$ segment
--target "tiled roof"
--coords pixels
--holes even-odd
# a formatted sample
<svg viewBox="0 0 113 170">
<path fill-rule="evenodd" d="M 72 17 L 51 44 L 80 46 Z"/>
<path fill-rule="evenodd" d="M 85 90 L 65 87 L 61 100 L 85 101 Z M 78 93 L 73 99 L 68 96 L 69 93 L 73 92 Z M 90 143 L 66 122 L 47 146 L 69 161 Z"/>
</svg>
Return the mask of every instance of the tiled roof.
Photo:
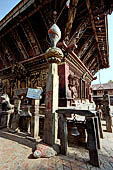
<svg viewBox="0 0 113 170">
<path fill-rule="evenodd" d="M 113 89 L 113 83 L 106 83 L 104 84 L 98 84 L 92 85 L 92 89 L 95 90 L 108 90 L 109 88 L 109 90 L 112 89 Z"/>
</svg>

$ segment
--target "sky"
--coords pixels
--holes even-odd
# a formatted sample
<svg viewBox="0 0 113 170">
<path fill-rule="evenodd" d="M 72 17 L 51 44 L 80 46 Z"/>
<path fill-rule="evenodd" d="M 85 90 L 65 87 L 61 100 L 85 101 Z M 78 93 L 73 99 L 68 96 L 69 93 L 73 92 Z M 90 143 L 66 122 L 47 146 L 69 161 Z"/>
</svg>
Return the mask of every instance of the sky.
<svg viewBox="0 0 113 170">
<path fill-rule="evenodd" d="M 108 15 L 108 33 L 109 49 L 109 59 L 110 67 L 107 69 L 100 70 L 95 76 L 97 76 L 97 80 L 95 80 L 91 83 L 93 84 L 97 84 L 102 83 L 100 84 L 106 83 L 110 80 L 113 80 L 113 49 L 112 51 L 113 47 L 113 13 L 110 15 Z M 12 9 L 15 5 L 21 1 L 22 0 L 0 0 L 0 20 Z"/>
<path fill-rule="evenodd" d="M 0 0 L 0 21 L 13 7 L 21 1 L 22 0 Z"/>
</svg>

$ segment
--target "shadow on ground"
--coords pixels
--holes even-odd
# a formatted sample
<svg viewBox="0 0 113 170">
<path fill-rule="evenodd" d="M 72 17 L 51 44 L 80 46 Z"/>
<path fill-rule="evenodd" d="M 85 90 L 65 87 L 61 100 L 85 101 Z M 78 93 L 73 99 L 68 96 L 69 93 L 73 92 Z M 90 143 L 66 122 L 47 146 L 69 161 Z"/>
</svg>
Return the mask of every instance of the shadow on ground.
<svg viewBox="0 0 113 170">
<path fill-rule="evenodd" d="M 26 138 L 26 133 L 20 133 L 22 132 L 18 133 L 18 132 L 14 134 L 8 131 L 8 129 L 4 129 L 0 130 L 0 137 L 13 141 L 17 142 L 18 143 L 26 146 L 30 148 L 34 148 L 36 144 L 36 142 L 31 141 L 27 139 Z"/>
</svg>

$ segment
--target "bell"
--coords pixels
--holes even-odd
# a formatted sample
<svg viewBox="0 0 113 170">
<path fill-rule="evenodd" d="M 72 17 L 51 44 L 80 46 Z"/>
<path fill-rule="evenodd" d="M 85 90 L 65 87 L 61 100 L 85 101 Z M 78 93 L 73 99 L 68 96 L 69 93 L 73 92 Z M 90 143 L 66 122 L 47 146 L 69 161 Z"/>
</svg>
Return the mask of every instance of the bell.
<svg viewBox="0 0 113 170">
<path fill-rule="evenodd" d="M 71 131 L 71 135 L 74 136 L 79 136 L 80 134 L 76 126 L 74 127 L 72 127 Z"/>
</svg>

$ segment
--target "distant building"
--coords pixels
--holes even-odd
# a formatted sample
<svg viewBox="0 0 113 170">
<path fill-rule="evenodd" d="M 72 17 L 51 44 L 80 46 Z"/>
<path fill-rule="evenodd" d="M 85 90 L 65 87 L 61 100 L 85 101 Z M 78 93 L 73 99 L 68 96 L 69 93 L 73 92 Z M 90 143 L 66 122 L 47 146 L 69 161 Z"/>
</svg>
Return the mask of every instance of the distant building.
<svg viewBox="0 0 113 170">
<path fill-rule="evenodd" d="M 99 84 L 92 85 L 93 93 L 93 99 L 96 105 L 96 106 L 101 105 L 103 105 L 103 101 L 102 103 L 103 99 L 103 96 L 106 91 L 107 95 L 108 93 L 110 97 L 110 105 L 113 106 L 113 82 L 109 82 L 111 83 Z"/>
</svg>

